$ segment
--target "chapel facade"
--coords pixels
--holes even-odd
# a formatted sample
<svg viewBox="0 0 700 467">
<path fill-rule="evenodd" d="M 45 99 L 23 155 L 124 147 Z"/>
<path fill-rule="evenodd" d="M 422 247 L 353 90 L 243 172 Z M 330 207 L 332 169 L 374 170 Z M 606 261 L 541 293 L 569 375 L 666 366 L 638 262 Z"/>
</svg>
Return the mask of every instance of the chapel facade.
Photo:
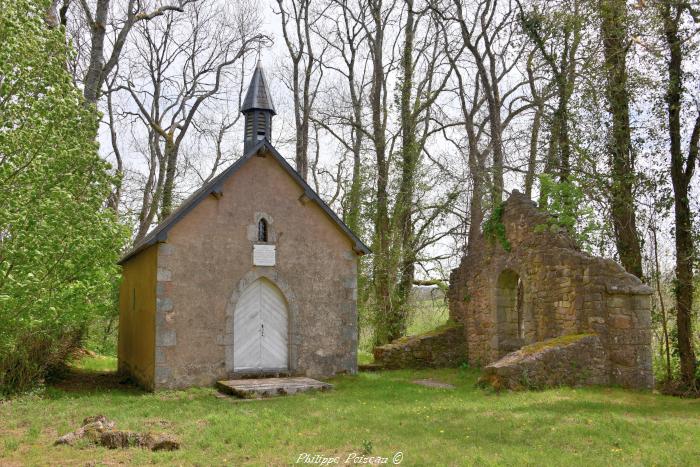
<svg viewBox="0 0 700 467">
<path fill-rule="evenodd" d="M 244 155 L 187 199 L 120 260 L 124 277 L 120 286 L 119 370 L 149 389 L 212 385 L 218 380 L 254 375 L 301 375 L 320 377 L 357 372 L 357 259 L 370 251 L 271 145 L 271 126 L 275 111 L 261 65 L 255 70 L 241 110 L 245 117 Z"/>
</svg>

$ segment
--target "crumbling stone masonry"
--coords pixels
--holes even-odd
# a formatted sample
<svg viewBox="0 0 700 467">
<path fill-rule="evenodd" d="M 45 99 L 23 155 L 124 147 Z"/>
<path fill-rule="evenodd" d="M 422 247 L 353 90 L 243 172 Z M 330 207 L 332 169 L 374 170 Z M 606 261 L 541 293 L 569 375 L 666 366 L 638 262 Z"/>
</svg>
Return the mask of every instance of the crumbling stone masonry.
<svg viewBox="0 0 700 467">
<path fill-rule="evenodd" d="M 499 360 L 487 366 L 480 380 L 480 384 L 498 389 L 535 389 L 562 386 L 584 386 L 609 384 L 607 355 L 597 334 L 575 334 L 547 340 L 526 346 L 505 356 Z"/>
<path fill-rule="evenodd" d="M 381 362 L 381 366 L 388 369 L 409 368 L 431 368 L 455 366 L 467 360 L 466 349 L 464 342 L 464 333 L 462 325 L 458 323 L 448 323 L 434 330 L 420 335 L 400 338 L 387 345 L 379 346 L 373 350 L 375 362 Z"/>
<path fill-rule="evenodd" d="M 469 364 L 487 366 L 487 375 L 497 374 L 496 368 L 507 367 L 510 380 L 519 380 L 518 371 L 525 372 L 534 365 L 540 373 L 549 372 L 548 379 L 541 375 L 541 380 L 553 384 L 610 384 L 633 388 L 651 388 L 653 384 L 651 342 L 650 288 L 613 261 L 591 256 L 579 250 L 571 238 L 560 228 L 553 226 L 548 215 L 537 209 L 535 203 L 515 190 L 503 207 L 501 220 L 505 234 L 499 238 L 481 237 L 478 243 L 470 246 L 469 253 L 451 275 L 449 297 L 451 321 L 463 324 L 465 346 Z M 531 358 L 519 358 L 507 355 L 525 346 L 558 337 L 582 334 L 597 336 L 577 341 L 573 350 L 588 358 L 578 358 L 574 365 L 556 365 L 549 360 L 572 354 L 569 341 L 561 345 L 545 346 L 547 350 L 542 357 L 549 365 L 534 364 Z M 590 377 L 575 377 L 571 372 L 579 372 Z"/>
</svg>

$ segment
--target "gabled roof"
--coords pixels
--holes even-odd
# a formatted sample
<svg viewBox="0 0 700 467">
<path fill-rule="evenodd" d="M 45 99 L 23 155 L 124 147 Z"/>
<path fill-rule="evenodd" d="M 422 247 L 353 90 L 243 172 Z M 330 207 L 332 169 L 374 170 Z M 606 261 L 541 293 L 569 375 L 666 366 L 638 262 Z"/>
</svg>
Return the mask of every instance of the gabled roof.
<svg viewBox="0 0 700 467">
<path fill-rule="evenodd" d="M 153 244 L 166 241 L 168 231 L 202 201 L 210 195 L 221 193 L 224 182 L 249 160 L 258 153 L 265 152 L 273 156 L 286 172 L 303 188 L 305 196 L 319 205 L 322 209 L 339 227 L 350 239 L 354 245 L 354 249 L 358 254 L 362 255 L 371 253 L 370 249 L 364 244 L 289 164 L 273 146 L 265 138 L 234 163 L 190 196 L 174 211 L 160 223 L 119 260 L 118 264 L 122 264 Z"/>
<path fill-rule="evenodd" d="M 254 109 L 267 110 L 271 111 L 273 115 L 276 113 L 272 99 L 270 95 L 266 79 L 260 62 L 258 62 L 254 72 L 241 108 L 241 112 L 249 111 Z"/>
</svg>

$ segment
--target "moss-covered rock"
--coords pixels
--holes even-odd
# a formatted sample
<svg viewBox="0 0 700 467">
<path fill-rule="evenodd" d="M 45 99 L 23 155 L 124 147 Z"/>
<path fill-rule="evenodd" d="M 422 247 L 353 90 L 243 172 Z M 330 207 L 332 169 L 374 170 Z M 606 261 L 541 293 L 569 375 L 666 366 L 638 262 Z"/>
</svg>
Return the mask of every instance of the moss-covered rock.
<svg viewBox="0 0 700 467">
<path fill-rule="evenodd" d="M 584 386 L 609 384 L 609 376 L 607 368 L 607 354 L 597 334 L 571 334 L 528 345 L 517 351 L 509 354 L 484 368 L 484 373 L 480 379 L 479 384 L 496 390 L 507 389 L 515 390 L 534 389 L 562 386 Z"/>
</svg>

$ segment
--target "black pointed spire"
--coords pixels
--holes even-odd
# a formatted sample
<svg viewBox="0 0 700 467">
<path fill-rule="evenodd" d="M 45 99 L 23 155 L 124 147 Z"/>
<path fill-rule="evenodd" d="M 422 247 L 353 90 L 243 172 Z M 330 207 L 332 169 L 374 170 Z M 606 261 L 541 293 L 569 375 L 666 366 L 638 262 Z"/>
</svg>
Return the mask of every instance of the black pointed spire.
<svg viewBox="0 0 700 467">
<path fill-rule="evenodd" d="M 260 61 L 258 63 L 253 74 L 249 87 L 242 105 L 241 110 L 245 117 L 244 146 L 245 153 L 262 139 L 271 140 L 271 119 L 276 113 L 268 88 L 267 82 Z"/>
<path fill-rule="evenodd" d="M 275 114 L 276 114 L 274 105 L 268 91 L 267 81 L 260 61 L 259 60 L 253 74 L 249 87 L 242 105 L 241 111 L 244 112 L 251 110 L 268 110 Z"/>
</svg>

